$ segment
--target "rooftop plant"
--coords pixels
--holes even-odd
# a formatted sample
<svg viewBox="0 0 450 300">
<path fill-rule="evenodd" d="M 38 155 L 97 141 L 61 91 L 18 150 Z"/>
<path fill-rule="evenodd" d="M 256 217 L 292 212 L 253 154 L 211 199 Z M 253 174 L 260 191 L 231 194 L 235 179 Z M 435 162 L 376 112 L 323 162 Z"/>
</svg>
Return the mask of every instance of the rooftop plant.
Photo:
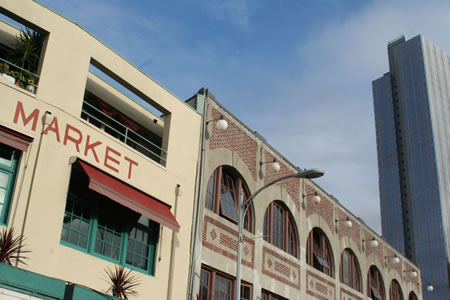
<svg viewBox="0 0 450 300">
<path fill-rule="evenodd" d="M 20 30 L 19 36 L 18 34 L 13 42 L 13 48 L 9 56 L 10 61 L 24 69 L 25 69 L 33 73 L 37 72 L 40 56 L 41 51 L 44 39 L 44 35 L 36 31 L 27 28 Z"/>
</svg>

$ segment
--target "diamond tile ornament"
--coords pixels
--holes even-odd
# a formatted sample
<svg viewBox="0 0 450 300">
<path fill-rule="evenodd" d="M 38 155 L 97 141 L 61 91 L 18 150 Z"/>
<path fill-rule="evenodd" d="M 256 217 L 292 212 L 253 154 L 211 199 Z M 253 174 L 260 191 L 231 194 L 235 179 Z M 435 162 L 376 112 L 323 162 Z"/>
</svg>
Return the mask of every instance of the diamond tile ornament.
<svg viewBox="0 0 450 300">
<path fill-rule="evenodd" d="M 270 268 L 272 265 L 272 261 L 269 259 L 267 263 Z"/>
<path fill-rule="evenodd" d="M 217 238 L 217 234 L 215 230 L 213 229 L 210 233 L 210 235 L 213 241 L 214 240 Z"/>
</svg>

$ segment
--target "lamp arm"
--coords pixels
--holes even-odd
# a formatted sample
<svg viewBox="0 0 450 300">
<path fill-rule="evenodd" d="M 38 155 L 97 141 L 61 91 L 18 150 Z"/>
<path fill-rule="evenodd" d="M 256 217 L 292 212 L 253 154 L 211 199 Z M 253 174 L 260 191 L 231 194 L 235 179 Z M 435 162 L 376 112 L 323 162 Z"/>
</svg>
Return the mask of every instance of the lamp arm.
<svg viewBox="0 0 450 300">
<path fill-rule="evenodd" d="M 242 212 L 241 216 L 245 216 L 245 214 L 247 211 L 250 205 L 250 204 L 256 197 L 259 193 L 267 188 L 280 181 L 290 178 L 297 177 L 298 175 L 298 173 L 294 173 L 294 174 L 287 175 L 280 178 L 276 179 L 265 185 L 260 188 L 256 191 L 247 199 L 241 204 L 241 209 L 243 209 L 243 214 Z"/>
</svg>

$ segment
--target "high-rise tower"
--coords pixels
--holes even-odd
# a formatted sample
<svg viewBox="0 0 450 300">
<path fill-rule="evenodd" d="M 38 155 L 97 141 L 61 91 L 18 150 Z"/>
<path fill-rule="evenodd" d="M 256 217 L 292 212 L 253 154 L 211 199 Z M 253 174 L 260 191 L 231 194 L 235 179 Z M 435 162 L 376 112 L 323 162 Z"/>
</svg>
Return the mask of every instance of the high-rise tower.
<svg viewBox="0 0 450 300">
<path fill-rule="evenodd" d="M 373 92 L 377 142 L 382 232 L 386 240 L 413 261 L 422 269 L 425 287 L 428 280 L 436 287 L 433 293 L 424 292 L 424 299 L 450 299 L 450 243 L 450 99 L 450 70 L 449 57 L 441 50 L 420 35 L 408 40 L 403 36 L 389 43 L 388 50 L 390 72 L 373 82 Z"/>
</svg>

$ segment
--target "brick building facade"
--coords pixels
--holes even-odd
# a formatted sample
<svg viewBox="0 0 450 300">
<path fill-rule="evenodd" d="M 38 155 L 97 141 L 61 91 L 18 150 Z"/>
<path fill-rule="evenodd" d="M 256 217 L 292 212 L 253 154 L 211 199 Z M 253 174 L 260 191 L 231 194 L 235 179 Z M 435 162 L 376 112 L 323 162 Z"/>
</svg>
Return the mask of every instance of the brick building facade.
<svg viewBox="0 0 450 300">
<path fill-rule="evenodd" d="M 422 299 L 420 272 L 417 267 L 405 258 L 312 180 L 291 178 L 280 182 L 263 191 L 254 201 L 246 218 L 242 256 L 242 272 L 241 299 L 312 299 L 331 300 L 394 299 Z M 203 89 L 199 93 L 187 101 L 200 111 L 205 107 L 206 129 L 204 149 L 204 162 L 196 213 L 198 219 L 194 228 L 191 278 L 189 299 L 234 299 L 237 243 L 237 214 L 230 210 L 238 209 L 237 200 L 241 190 L 247 197 L 259 188 L 277 178 L 296 172 L 296 168 L 273 148 L 260 136 L 248 128 Z M 223 117 L 228 123 L 227 130 L 219 130 L 213 121 Z M 269 165 L 275 158 L 281 169 L 276 173 Z M 316 205 L 312 199 L 316 194 L 322 200 Z M 344 225 L 347 220 L 352 222 L 351 228 Z M 414 277 L 413 269 L 419 275 Z"/>
</svg>

